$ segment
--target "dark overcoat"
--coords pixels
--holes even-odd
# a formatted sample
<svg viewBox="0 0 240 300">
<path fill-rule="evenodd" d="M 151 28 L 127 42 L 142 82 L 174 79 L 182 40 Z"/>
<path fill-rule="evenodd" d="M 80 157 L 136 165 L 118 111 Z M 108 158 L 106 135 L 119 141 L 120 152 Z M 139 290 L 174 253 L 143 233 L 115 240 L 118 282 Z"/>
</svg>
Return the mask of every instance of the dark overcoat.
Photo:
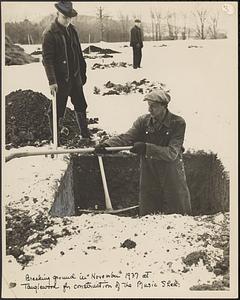
<svg viewBox="0 0 240 300">
<path fill-rule="evenodd" d="M 163 213 L 170 214 L 174 213 L 185 214 L 191 214 L 190 194 L 187 184 L 182 156 L 185 131 L 186 124 L 183 118 L 173 114 L 167 110 L 166 116 L 163 122 L 154 121 L 150 114 L 143 115 L 136 120 L 133 125 L 126 133 L 111 138 L 105 142 L 110 146 L 123 146 L 132 145 L 136 142 L 142 141 L 146 143 L 146 156 L 141 156 L 140 165 L 140 193 L 139 197 L 140 211 L 140 215 L 156 213 Z"/>
<path fill-rule="evenodd" d="M 143 46 L 143 42 L 141 29 L 139 27 L 135 26 L 131 29 L 130 44 L 130 46 L 133 47 L 137 47 L 138 44 L 141 49 Z"/>
<path fill-rule="evenodd" d="M 45 68 L 46 74 L 50 85 L 65 80 L 67 83 L 69 79 L 69 70 L 67 48 L 66 39 L 60 24 L 55 20 L 43 33 L 42 53 L 43 59 L 43 64 Z M 76 66 L 75 72 L 74 76 L 76 77 L 80 71 L 80 78 L 83 84 L 86 82 L 86 63 L 82 51 L 80 43 L 77 32 L 74 26 L 71 23 L 68 28 L 73 40 L 72 44 L 74 56 L 74 66 Z"/>
</svg>

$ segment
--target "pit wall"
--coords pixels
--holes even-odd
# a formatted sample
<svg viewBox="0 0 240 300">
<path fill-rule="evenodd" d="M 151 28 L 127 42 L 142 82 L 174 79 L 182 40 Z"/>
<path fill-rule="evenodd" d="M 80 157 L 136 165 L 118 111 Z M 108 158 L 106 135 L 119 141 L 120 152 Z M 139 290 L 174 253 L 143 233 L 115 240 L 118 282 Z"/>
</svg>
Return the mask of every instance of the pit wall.
<svg viewBox="0 0 240 300">
<path fill-rule="evenodd" d="M 224 170 L 223 166 L 215 154 L 201 151 L 194 153 L 185 153 L 183 157 L 185 166 L 187 181 L 191 196 L 192 208 L 193 215 L 216 214 L 214 213 L 229 211 L 229 180 L 228 175 Z M 50 212 L 56 215 L 78 215 L 78 208 L 85 209 L 105 209 L 104 193 L 100 170 L 97 157 L 92 155 L 83 155 L 81 156 L 72 156 L 71 161 L 65 175 L 62 180 L 60 187 L 56 196 L 53 208 Z M 112 203 L 114 209 L 129 207 L 138 204 L 139 182 L 139 157 L 125 154 L 116 154 L 103 157 L 104 167 L 110 196 Z"/>
<path fill-rule="evenodd" d="M 74 188 L 73 165 L 72 160 L 69 164 L 67 169 L 64 175 L 61 179 L 61 182 L 59 187 L 55 194 L 55 197 L 54 202 L 50 211 L 50 215 L 54 217 L 74 216 L 76 213 L 75 205 Z"/>
</svg>

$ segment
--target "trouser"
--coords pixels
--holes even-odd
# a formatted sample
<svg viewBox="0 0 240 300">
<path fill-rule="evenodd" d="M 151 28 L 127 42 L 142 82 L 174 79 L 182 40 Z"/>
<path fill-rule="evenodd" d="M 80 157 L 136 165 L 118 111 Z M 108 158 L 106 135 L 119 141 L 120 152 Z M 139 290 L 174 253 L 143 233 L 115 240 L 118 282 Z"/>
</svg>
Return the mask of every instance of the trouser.
<svg viewBox="0 0 240 300">
<path fill-rule="evenodd" d="M 80 75 L 79 74 L 76 78 L 72 78 L 67 82 L 63 80 L 58 80 L 58 90 L 56 94 L 57 114 L 58 133 L 62 126 L 62 122 L 64 115 L 67 103 L 68 97 L 70 96 L 72 104 L 73 104 L 76 115 L 76 119 L 79 127 L 80 132 L 82 136 L 87 137 L 88 135 L 87 123 L 86 112 L 87 105 L 82 86 Z M 52 133 L 52 104 L 50 104 L 48 111 L 50 127 Z"/>
<path fill-rule="evenodd" d="M 79 74 L 76 78 L 72 78 L 67 82 L 63 80 L 59 80 L 57 83 L 58 85 L 58 90 L 56 95 L 57 105 L 57 118 L 63 118 L 65 111 L 67 103 L 68 97 L 70 96 L 75 111 L 85 113 L 86 111 L 87 105 L 83 90 L 82 84 L 81 81 L 80 76 Z M 48 114 L 52 113 L 52 105 L 50 105 L 49 107 Z"/>
<path fill-rule="evenodd" d="M 133 68 L 140 68 L 141 61 L 142 57 L 142 50 L 141 48 L 133 47 Z"/>
</svg>

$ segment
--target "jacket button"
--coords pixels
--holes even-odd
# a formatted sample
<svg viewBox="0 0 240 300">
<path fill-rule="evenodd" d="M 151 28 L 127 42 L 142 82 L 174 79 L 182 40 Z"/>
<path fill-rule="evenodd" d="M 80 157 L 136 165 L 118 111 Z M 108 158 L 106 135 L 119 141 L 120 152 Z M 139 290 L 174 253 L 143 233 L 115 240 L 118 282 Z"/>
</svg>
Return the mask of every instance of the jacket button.
<svg viewBox="0 0 240 300">
<path fill-rule="evenodd" d="M 63 61 L 64 64 L 66 64 L 66 61 Z"/>
</svg>

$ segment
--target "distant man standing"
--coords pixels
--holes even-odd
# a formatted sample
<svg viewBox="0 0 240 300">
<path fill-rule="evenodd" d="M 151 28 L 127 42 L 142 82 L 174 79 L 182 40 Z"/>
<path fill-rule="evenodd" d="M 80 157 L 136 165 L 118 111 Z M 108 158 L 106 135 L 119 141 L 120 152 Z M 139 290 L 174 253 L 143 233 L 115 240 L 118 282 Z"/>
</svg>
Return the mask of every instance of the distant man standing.
<svg viewBox="0 0 240 300">
<path fill-rule="evenodd" d="M 135 25 L 131 30 L 131 38 L 130 45 L 133 49 L 133 68 L 135 69 L 140 68 L 141 61 L 142 57 L 142 50 L 143 46 L 142 35 L 141 27 L 140 29 L 141 21 L 138 19 L 135 20 Z"/>
<path fill-rule="evenodd" d="M 77 32 L 75 28 L 71 23 L 72 18 L 77 16 L 77 12 L 73 8 L 71 1 L 60 1 L 55 4 L 57 11 L 57 16 L 54 22 L 44 31 L 43 36 L 42 52 L 43 54 L 43 63 L 49 83 L 50 91 L 53 96 L 56 92 L 57 108 L 57 117 L 58 131 L 61 130 L 64 115 L 67 103 L 68 97 L 69 96 L 74 107 L 76 119 L 80 130 L 80 138 L 87 139 L 90 137 L 87 125 L 86 111 L 87 105 L 83 90 L 83 86 L 86 82 L 86 63 L 82 53 L 81 47 Z M 51 105 L 48 112 L 50 127 L 53 134 L 52 121 L 52 106 Z"/>
</svg>

